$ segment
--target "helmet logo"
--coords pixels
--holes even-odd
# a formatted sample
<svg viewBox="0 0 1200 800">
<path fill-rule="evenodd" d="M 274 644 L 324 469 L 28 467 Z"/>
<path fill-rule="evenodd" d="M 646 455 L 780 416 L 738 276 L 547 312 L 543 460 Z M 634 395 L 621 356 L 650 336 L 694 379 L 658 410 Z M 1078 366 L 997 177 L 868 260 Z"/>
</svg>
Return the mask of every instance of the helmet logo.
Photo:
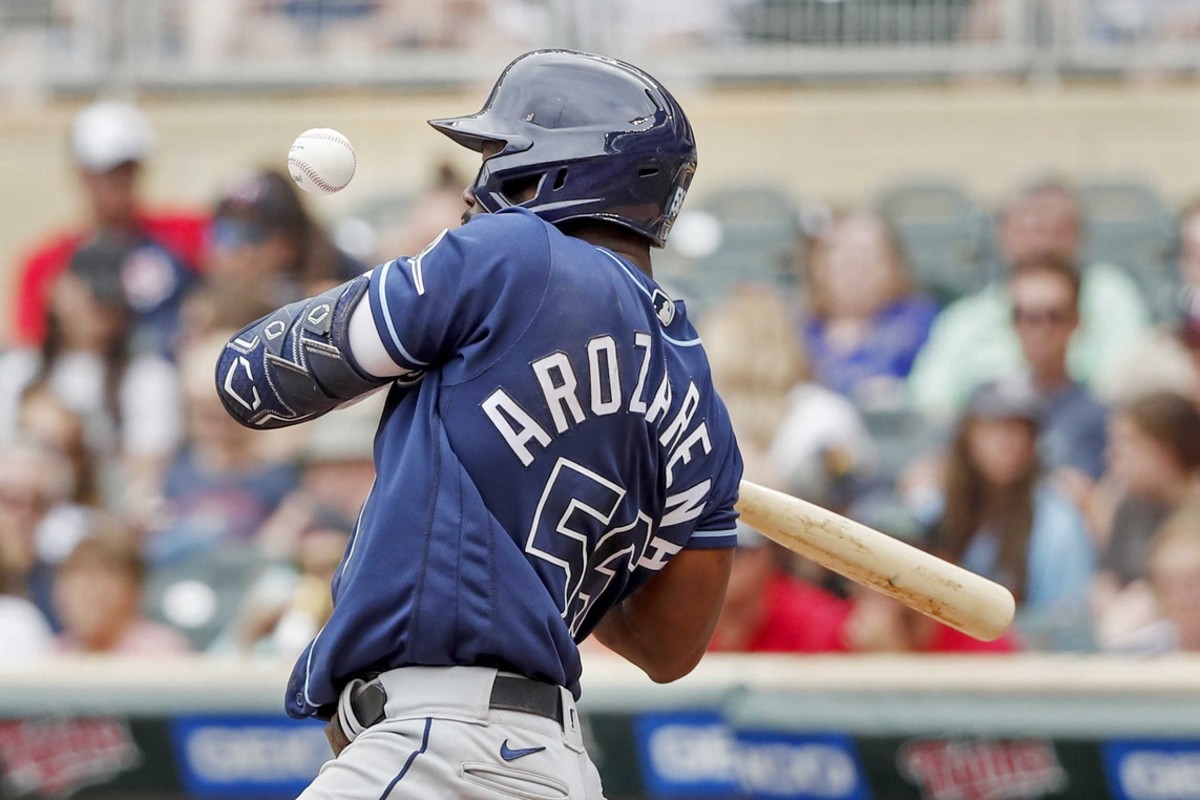
<svg viewBox="0 0 1200 800">
<path fill-rule="evenodd" d="M 687 190 L 684 186 L 677 187 L 666 209 L 666 216 L 668 220 L 673 222 L 675 218 L 678 214 L 686 195 Z"/>
<path fill-rule="evenodd" d="M 652 296 L 652 301 L 655 312 L 660 322 L 664 327 L 668 327 L 674 319 L 676 309 L 673 300 L 660 289 L 656 288 Z"/>
<path fill-rule="evenodd" d="M 678 186 L 667 205 L 663 219 L 661 236 L 664 240 L 668 235 L 676 220 L 687 193 L 686 182 L 685 185 Z"/>
</svg>

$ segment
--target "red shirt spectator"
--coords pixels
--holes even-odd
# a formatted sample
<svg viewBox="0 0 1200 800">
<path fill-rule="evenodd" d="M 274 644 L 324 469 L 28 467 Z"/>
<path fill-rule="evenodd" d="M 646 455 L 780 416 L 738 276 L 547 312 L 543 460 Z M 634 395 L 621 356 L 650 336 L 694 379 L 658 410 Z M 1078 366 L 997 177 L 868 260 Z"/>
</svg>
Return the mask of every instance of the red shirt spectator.
<svg viewBox="0 0 1200 800">
<path fill-rule="evenodd" d="M 20 344 L 37 345 L 45 335 L 46 308 L 50 290 L 56 278 L 64 271 L 78 246 L 99 232 L 126 237 L 133 241 L 149 239 L 163 246 L 188 267 L 196 270 L 203 260 L 208 218 L 194 213 L 146 213 L 139 208 L 137 181 L 141 165 L 153 149 L 154 135 L 148 120 L 138 109 L 125 104 L 105 101 L 91 104 L 78 113 L 71 128 L 71 146 L 88 211 L 88 221 L 81 229 L 56 235 L 34 247 L 18 267 L 18 286 L 15 294 L 14 339 Z"/>
<path fill-rule="evenodd" d="M 821 653 L 841 650 L 840 635 L 850 611 L 848 602 L 829 592 L 780 572 L 767 580 L 762 593 L 763 615 L 737 651 L 749 653 Z M 710 649 L 716 651 L 726 649 L 720 639 L 719 630 Z"/>
<path fill-rule="evenodd" d="M 820 588 L 793 577 L 783 566 L 781 549 L 753 531 L 744 528 L 739 530 L 739 543 L 721 617 L 709 648 L 713 651 L 742 652 L 813 653 L 843 650 L 840 637 L 851 609 L 848 602 Z"/>
</svg>

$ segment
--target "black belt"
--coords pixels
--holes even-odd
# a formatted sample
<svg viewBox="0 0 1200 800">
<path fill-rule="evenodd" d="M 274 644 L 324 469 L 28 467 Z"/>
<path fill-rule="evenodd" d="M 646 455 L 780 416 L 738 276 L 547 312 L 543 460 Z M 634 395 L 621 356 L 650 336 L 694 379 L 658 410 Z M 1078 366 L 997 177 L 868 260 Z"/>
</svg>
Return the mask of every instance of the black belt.
<svg viewBox="0 0 1200 800">
<path fill-rule="evenodd" d="M 562 689 L 555 685 L 513 676 L 497 675 L 493 685 L 489 704 L 492 709 L 506 710 L 530 713 L 554 720 L 561 725 L 564 719 L 562 703 Z"/>
<path fill-rule="evenodd" d="M 497 675 L 494 681 L 488 706 L 493 709 L 514 711 L 534 714 L 563 723 L 563 713 L 561 688 L 555 685 L 515 676 Z M 385 716 L 386 691 L 376 678 L 354 690 L 350 699 L 350 707 L 360 725 L 367 728 L 381 721 Z"/>
</svg>

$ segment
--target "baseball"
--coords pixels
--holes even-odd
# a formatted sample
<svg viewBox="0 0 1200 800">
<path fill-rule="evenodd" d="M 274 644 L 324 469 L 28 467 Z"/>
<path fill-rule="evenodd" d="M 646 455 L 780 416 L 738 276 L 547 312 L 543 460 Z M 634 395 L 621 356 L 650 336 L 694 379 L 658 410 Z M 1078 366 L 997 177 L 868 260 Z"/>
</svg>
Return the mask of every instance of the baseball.
<svg viewBox="0 0 1200 800">
<path fill-rule="evenodd" d="M 313 128 L 302 133 L 296 138 L 288 152 L 288 162 L 289 174 L 300 189 L 313 194 L 330 194 L 345 188 L 354 176 L 356 165 L 355 152 L 349 140 L 341 132 L 328 128 Z"/>
</svg>

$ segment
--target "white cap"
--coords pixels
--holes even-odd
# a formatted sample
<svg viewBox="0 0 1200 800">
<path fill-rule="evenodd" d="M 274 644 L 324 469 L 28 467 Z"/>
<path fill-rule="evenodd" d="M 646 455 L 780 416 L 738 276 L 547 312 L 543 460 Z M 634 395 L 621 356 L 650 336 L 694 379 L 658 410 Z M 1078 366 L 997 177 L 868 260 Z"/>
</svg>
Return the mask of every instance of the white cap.
<svg viewBox="0 0 1200 800">
<path fill-rule="evenodd" d="M 77 162 L 88 171 L 96 173 L 106 172 L 127 161 L 141 162 L 150 154 L 155 142 L 154 132 L 148 119 L 140 110 L 126 103 L 114 101 L 99 101 L 86 106 L 75 117 L 71 132 L 71 147 Z"/>
</svg>

